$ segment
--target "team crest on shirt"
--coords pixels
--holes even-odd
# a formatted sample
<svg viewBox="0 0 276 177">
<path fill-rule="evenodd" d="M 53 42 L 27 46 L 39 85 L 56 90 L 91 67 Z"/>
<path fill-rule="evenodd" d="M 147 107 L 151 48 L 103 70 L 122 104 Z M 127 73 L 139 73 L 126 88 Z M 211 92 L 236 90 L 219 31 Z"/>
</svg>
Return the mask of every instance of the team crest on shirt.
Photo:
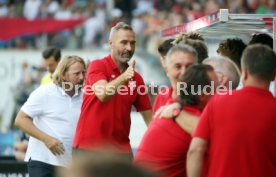
<svg viewBox="0 0 276 177">
<path fill-rule="evenodd" d="M 135 89 L 136 85 L 136 81 L 130 80 L 128 84 L 128 86 L 130 89 L 130 91 L 133 91 Z"/>
<path fill-rule="evenodd" d="M 116 78 L 115 74 L 112 74 L 109 79 L 109 82 L 115 79 Z"/>
</svg>

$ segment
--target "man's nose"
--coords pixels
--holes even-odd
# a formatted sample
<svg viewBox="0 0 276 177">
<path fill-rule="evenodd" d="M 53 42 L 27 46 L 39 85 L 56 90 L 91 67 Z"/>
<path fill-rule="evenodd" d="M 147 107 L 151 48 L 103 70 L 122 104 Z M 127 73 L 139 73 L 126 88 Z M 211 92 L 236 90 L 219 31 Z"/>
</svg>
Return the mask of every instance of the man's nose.
<svg viewBox="0 0 276 177">
<path fill-rule="evenodd" d="M 46 67 L 47 71 L 51 73 L 55 72 L 53 71 L 55 70 L 51 67 Z"/>
<path fill-rule="evenodd" d="M 180 72 L 181 72 L 182 77 L 185 73 L 186 69 L 186 67 L 182 67 Z"/>
<path fill-rule="evenodd" d="M 81 73 L 79 77 L 80 80 L 84 80 L 85 74 L 83 73 Z"/>
<path fill-rule="evenodd" d="M 132 45 L 129 43 L 127 44 L 126 45 L 126 49 L 129 51 L 133 50 L 132 49 Z"/>
</svg>

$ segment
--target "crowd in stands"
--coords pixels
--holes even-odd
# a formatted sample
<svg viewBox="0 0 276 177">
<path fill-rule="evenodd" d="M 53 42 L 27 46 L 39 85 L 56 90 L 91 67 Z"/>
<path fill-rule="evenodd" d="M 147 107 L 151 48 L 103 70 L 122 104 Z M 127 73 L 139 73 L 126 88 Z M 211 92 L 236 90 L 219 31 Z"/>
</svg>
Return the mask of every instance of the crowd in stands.
<svg viewBox="0 0 276 177">
<path fill-rule="evenodd" d="M 11 17 L 23 17 L 32 20 L 39 18 L 53 18 L 59 20 L 65 19 L 84 18 L 85 20 L 82 24 L 72 29 L 52 34 L 40 34 L 20 36 L 10 40 L 0 40 L 0 48 L 17 48 L 26 49 L 31 48 L 40 49 L 49 46 L 55 46 L 60 48 L 77 49 L 89 49 L 99 47 L 106 43 L 109 29 L 118 21 L 125 21 L 132 25 L 137 35 L 138 47 L 144 48 L 150 53 L 157 54 L 156 49 L 161 40 L 160 35 L 160 30 L 194 20 L 200 17 L 217 11 L 221 8 L 227 8 L 232 13 L 254 13 L 261 14 L 276 13 L 276 3 L 272 0 L 209 0 L 205 1 L 201 0 L 129 0 L 116 0 L 112 1 L 100 0 L 91 1 L 85 0 L 25 0 L 21 1 L 17 0 L 0 0 L 0 18 Z M 45 37 L 47 42 L 45 43 Z"/>
</svg>

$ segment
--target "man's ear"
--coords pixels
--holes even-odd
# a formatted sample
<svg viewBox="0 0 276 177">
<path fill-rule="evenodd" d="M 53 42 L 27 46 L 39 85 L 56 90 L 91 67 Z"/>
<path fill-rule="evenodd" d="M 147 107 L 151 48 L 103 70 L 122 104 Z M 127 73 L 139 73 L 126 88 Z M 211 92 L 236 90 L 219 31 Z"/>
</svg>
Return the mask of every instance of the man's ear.
<svg viewBox="0 0 276 177">
<path fill-rule="evenodd" d="M 248 79 L 248 70 L 249 69 L 243 68 L 241 72 L 241 80 L 244 86 L 244 82 Z"/>
<path fill-rule="evenodd" d="M 67 72 L 66 72 L 61 75 L 62 79 L 62 80 L 66 81 L 67 79 Z"/>
<path fill-rule="evenodd" d="M 166 57 L 161 55 L 160 56 L 160 61 L 166 73 Z"/>
<path fill-rule="evenodd" d="M 199 107 L 201 107 L 203 109 L 210 99 L 212 97 L 210 95 L 200 94 L 202 95 L 198 95 L 198 103 Z"/>
<path fill-rule="evenodd" d="M 198 99 L 199 103 L 202 103 L 205 99 L 206 95 L 202 94 L 200 95 L 198 95 Z"/>
<path fill-rule="evenodd" d="M 109 44 L 109 46 L 112 50 L 112 41 L 110 40 L 108 42 Z"/>
<path fill-rule="evenodd" d="M 223 75 L 222 74 L 220 84 L 224 86 L 228 86 L 230 84 L 228 83 L 229 79 L 227 76 Z"/>
</svg>

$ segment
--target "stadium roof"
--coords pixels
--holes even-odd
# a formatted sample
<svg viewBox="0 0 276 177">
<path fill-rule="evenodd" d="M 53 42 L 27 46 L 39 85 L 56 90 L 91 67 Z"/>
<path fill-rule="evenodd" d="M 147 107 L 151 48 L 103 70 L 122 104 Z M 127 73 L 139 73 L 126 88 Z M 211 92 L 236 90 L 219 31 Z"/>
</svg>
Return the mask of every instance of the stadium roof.
<svg viewBox="0 0 276 177">
<path fill-rule="evenodd" d="M 272 14 L 233 14 L 229 13 L 228 9 L 220 9 L 220 11 L 216 13 L 210 14 L 208 15 L 187 23 L 162 30 L 161 35 L 165 37 L 174 35 L 185 32 L 190 32 L 195 31 L 201 34 L 206 39 L 215 39 L 220 40 L 232 37 L 239 37 L 247 41 L 250 39 L 253 34 L 260 33 L 266 33 L 270 35 L 274 38 L 274 45 L 276 37 L 272 35 L 275 35 L 276 21 L 276 15 Z M 274 27 L 272 26 L 274 22 Z"/>
</svg>

